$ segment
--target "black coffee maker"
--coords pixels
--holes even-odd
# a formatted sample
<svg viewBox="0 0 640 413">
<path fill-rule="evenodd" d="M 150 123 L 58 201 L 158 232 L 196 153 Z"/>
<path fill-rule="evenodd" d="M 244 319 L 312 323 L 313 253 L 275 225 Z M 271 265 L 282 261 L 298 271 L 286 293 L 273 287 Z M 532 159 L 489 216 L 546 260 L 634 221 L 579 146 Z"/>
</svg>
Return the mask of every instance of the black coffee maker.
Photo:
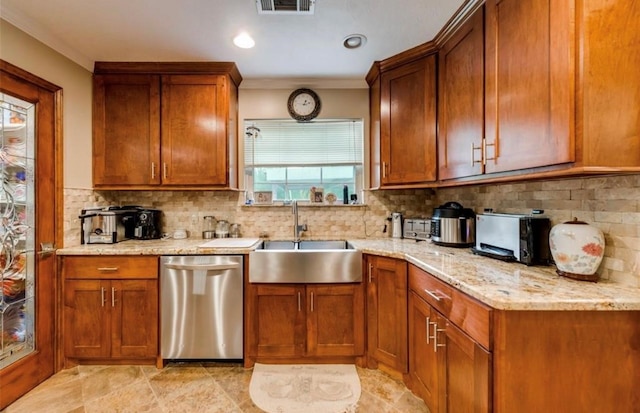
<svg viewBox="0 0 640 413">
<path fill-rule="evenodd" d="M 160 222 L 162 211 L 155 209 L 139 207 L 136 216 L 133 238 L 142 240 L 155 239 L 161 238 L 162 232 Z"/>
</svg>

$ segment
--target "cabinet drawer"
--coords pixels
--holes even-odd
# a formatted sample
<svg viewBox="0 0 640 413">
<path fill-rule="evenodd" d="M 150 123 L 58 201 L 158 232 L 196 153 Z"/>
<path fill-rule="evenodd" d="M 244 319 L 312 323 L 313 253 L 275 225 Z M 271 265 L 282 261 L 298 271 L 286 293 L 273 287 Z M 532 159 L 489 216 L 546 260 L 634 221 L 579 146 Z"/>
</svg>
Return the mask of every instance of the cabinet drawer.
<svg viewBox="0 0 640 413">
<path fill-rule="evenodd" d="M 453 287 L 439 280 L 433 276 L 413 265 L 409 265 L 409 288 L 426 301 L 451 322 L 461 329 L 485 348 L 491 351 L 491 309 Z"/>
<path fill-rule="evenodd" d="M 116 278 L 139 278 L 154 279 L 158 278 L 158 256 L 61 256 L 61 270 L 62 274 L 65 279 L 93 279 Z"/>
</svg>

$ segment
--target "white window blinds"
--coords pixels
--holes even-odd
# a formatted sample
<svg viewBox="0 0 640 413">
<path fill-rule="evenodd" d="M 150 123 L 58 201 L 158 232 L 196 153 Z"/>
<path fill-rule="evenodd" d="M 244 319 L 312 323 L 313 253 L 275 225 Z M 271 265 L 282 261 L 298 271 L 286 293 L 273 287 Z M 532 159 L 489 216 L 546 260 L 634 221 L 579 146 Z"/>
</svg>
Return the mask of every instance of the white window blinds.
<svg viewBox="0 0 640 413">
<path fill-rule="evenodd" d="M 359 119 L 347 119 L 345 120 L 319 120 L 312 122 L 302 123 L 291 120 L 245 120 L 245 166 L 250 167 L 329 165 L 346 165 L 363 164 L 363 122 Z"/>
</svg>

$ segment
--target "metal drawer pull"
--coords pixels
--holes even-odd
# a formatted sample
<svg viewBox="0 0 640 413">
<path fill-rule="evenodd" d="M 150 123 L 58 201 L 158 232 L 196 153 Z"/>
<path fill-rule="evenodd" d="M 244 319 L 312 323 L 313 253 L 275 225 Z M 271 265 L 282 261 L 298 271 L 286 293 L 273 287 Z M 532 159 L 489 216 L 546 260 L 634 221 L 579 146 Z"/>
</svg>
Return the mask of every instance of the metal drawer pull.
<svg viewBox="0 0 640 413">
<path fill-rule="evenodd" d="M 301 309 L 301 294 L 298 290 L 298 310 L 300 313 Z"/>
<path fill-rule="evenodd" d="M 101 288 L 101 306 L 104 307 L 105 305 L 105 290 L 102 286 Z"/>
<path fill-rule="evenodd" d="M 112 307 L 115 307 L 115 296 L 116 290 L 113 286 L 112 288 L 111 291 L 111 301 Z"/>
<path fill-rule="evenodd" d="M 429 289 L 424 289 L 424 292 L 428 295 L 432 297 L 434 299 L 439 302 L 440 301 L 443 299 L 451 299 L 448 296 L 437 290 L 434 292 L 427 290 Z M 437 295 L 438 292 L 441 295 Z"/>
<path fill-rule="evenodd" d="M 311 292 L 311 312 L 315 311 L 314 310 L 314 294 L 315 293 Z"/>
<path fill-rule="evenodd" d="M 119 269 L 119 267 L 98 267 L 97 270 L 100 271 L 111 271 L 109 272 L 118 271 Z"/>
</svg>

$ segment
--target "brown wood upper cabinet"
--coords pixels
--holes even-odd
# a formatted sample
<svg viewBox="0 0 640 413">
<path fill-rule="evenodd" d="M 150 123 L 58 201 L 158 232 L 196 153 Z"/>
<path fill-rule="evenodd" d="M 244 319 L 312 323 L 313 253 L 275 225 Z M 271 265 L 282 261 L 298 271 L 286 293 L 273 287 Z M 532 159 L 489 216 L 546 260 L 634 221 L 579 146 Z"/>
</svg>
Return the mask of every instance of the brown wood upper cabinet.
<svg viewBox="0 0 640 413">
<path fill-rule="evenodd" d="M 206 64 L 152 63 L 128 64 L 97 62 L 94 77 L 93 148 L 93 187 L 104 189 L 167 189 L 195 187 L 200 188 L 225 189 L 237 187 L 237 89 L 241 79 L 234 64 L 214 63 Z"/>
<path fill-rule="evenodd" d="M 379 76 L 368 77 L 371 88 L 370 100 L 371 110 L 371 187 L 386 187 L 419 186 L 436 180 L 436 56 L 433 54 L 379 71 Z"/>
<path fill-rule="evenodd" d="M 492 174 L 482 177 L 549 176 L 611 172 L 637 172 L 640 166 L 640 77 L 637 73 L 640 57 L 636 34 L 640 28 L 640 7 L 629 7 L 628 2 L 599 0 L 587 1 L 489 0 L 444 40 L 439 52 L 439 92 L 438 179 L 443 181 Z"/>
</svg>

